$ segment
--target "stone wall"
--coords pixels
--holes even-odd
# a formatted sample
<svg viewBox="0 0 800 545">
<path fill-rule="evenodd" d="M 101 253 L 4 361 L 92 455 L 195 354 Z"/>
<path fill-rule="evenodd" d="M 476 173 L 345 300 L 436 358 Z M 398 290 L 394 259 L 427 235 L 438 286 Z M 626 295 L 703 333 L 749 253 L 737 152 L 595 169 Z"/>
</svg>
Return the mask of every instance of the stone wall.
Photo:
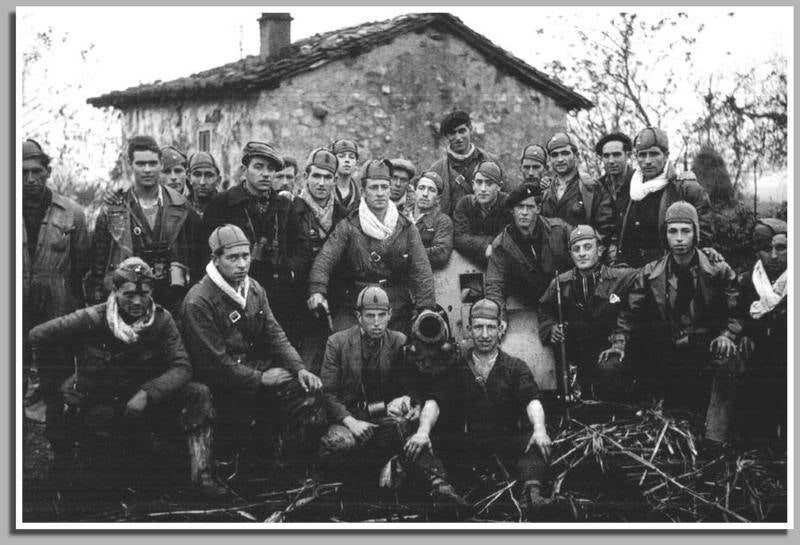
<svg viewBox="0 0 800 545">
<path fill-rule="evenodd" d="M 407 34 L 357 57 L 334 61 L 281 83 L 279 88 L 263 92 L 247 99 L 223 99 L 211 101 L 188 101 L 160 107 L 149 106 L 123 112 L 123 132 L 126 138 L 136 134 L 154 134 L 162 145 L 173 144 L 192 153 L 198 146 L 198 129 L 212 129 L 211 150 L 223 169 L 223 178 L 237 180 L 240 149 L 247 140 L 261 140 L 273 143 L 284 153 L 294 156 L 302 167 L 309 151 L 314 147 L 327 145 L 338 137 L 355 138 L 362 149 L 360 163 L 369 158 L 402 156 L 412 160 L 419 168 L 427 168 L 441 153 L 445 140 L 438 137 L 438 123 L 443 113 L 456 107 L 468 110 L 473 117 L 474 143 L 498 155 L 510 176 L 519 177 L 518 157 L 525 142 L 544 143 L 551 133 L 565 125 L 566 112 L 550 98 L 501 72 L 465 42 L 451 35 L 428 28 L 426 32 Z"/>
</svg>

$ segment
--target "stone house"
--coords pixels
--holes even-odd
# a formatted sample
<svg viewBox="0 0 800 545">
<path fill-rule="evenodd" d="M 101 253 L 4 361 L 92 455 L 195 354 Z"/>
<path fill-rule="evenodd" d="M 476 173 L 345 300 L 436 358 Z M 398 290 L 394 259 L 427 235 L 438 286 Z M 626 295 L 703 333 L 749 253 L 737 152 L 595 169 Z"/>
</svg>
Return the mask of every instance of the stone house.
<svg viewBox="0 0 800 545">
<path fill-rule="evenodd" d="M 328 145 L 339 136 L 357 140 L 362 151 L 360 161 L 375 157 L 405 157 L 425 169 L 439 156 L 445 143 L 438 133 L 439 121 L 444 113 L 458 107 L 472 113 L 476 143 L 499 155 L 506 171 L 518 177 L 518 158 L 525 142 L 544 143 L 552 132 L 565 126 L 567 112 L 593 107 L 590 101 L 499 47 L 448 13 L 411 14 L 316 35 L 291 44 L 289 13 L 264 13 L 260 19 L 261 51 L 258 55 L 172 81 L 146 84 L 88 99 L 94 107 L 114 107 L 121 112 L 123 140 L 137 134 L 153 134 L 161 144 L 172 144 L 189 152 L 208 150 L 217 158 L 226 180 L 238 180 L 240 148 L 250 139 L 270 142 L 303 165 L 308 152 L 315 147 Z"/>
</svg>

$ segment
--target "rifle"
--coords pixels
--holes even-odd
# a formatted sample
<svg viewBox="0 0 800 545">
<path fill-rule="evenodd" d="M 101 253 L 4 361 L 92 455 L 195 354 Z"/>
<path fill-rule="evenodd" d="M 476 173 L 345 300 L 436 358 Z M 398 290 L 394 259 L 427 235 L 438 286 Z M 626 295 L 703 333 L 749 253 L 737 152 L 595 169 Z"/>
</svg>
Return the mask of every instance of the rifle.
<svg viewBox="0 0 800 545">
<path fill-rule="evenodd" d="M 570 417 L 569 410 L 569 405 L 572 401 L 572 397 L 570 392 L 569 379 L 569 366 L 567 360 L 566 344 L 563 339 L 559 344 L 560 348 L 561 363 L 560 368 L 560 380 L 561 392 L 565 406 L 565 415 L 568 421 Z M 559 279 L 559 271 L 555 270 L 555 281 L 557 300 L 557 304 L 558 324 L 563 333 L 564 323 L 562 305 L 562 297 Z"/>
</svg>

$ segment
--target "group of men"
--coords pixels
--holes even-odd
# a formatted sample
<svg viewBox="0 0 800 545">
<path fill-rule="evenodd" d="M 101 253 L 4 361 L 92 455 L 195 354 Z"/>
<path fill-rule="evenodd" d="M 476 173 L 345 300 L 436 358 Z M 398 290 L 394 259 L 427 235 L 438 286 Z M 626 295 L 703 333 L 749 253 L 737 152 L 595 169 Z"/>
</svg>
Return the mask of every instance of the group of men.
<svg viewBox="0 0 800 545">
<path fill-rule="evenodd" d="M 557 132 L 544 143 L 524 146 L 520 160 L 522 183 L 513 183 L 493 155 L 472 143 L 472 121 L 465 111 L 452 111 L 439 125 L 447 144 L 441 158 L 421 174 L 408 159 L 370 160 L 359 166 L 357 142 L 345 138 L 309 152 L 301 177 L 296 163 L 265 142 L 247 142 L 242 151 L 239 183 L 220 191 L 220 169 L 210 153 L 186 154 L 144 135 L 130 139 L 127 154 L 134 181 L 126 191 L 107 191 L 90 239 L 81 207 L 47 188 L 51 160 L 35 140 L 23 142 L 23 285 L 25 369 L 47 403 L 47 433 L 55 453 L 55 473 L 66 471 L 77 447 L 100 456 L 110 435 L 145 429 L 153 436 L 188 437 L 191 481 L 204 493 L 225 494 L 211 461 L 231 458 L 247 443 L 256 451 L 274 453 L 288 429 L 300 437 L 290 455 L 302 463 L 334 470 L 350 460 L 375 460 L 384 478 L 398 462 L 436 498 L 464 504 L 447 471 L 466 461 L 491 460 L 515 470 L 523 500 L 533 510 L 541 504 L 551 444 L 538 388 L 528 364 L 499 348 L 507 326 L 505 303 L 512 295 L 537 312 L 542 342 L 565 347 L 563 366 L 576 365 L 583 396 L 632 400 L 664 398 L 667 406 L 705 411 L 704 438 L 719 445 L 731 439 L 735 401 L 759 416 L 752 429 L 785 431 L 787 229 L 784 221 L 763 219 L 752 233 L 758 260 L 752 272 L 739 278 L 714 248 L 708 195 L 691 173 L 675 174 L 666 133 L 655 127 L 644 128 L 633 141 L 621 132 L 607 135 L 596 144 L 606 172 L 596 181 L 579 174 L 577 142 L 567 133 Z M 469 310 L 468 347 L 458 350 L 434 289 L 434 272 L 446 269 L 454 249 L 487 272 Z M 437 346 L 438 368 L 416 348 L 422 317 L 442 323 Z M 741 396 L 742 372 L 752 377 L 746 397 Z"/>
</svg>

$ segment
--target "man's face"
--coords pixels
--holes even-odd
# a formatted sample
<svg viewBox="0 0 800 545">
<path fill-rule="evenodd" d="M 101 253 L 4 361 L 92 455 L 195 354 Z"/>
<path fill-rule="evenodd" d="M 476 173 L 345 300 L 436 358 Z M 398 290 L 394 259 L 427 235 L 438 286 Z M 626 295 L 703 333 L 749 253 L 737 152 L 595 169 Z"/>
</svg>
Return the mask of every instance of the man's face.
<svg viewBox="0 0 800 545">
<path fill-rule="evenodd" d="M 572 174 L 577 168 L 577 156 L 569 145 L 554 149 L 550 154 L 550 159 L 553 170 L 560 176 L 567 176 Z"/>
<path fill-rule="evenodd" d="M 402 169 L 394 169 L 392 172 L 392 178 L 390 186 L 390 197 L 392 201 L 396 202 L 400 201 L 406 197 L 407 190 L 410 179 L 410 176 L 408 172 Z"/>
<path fill-rule="evenodd" d="M 474 344 L 474 350 L 480 354 L 488 354 L 493 352 L 499 344 L 500 334 L 501 333 L 499 320 L 487 318 L 479 318 L 477 317 L 473 319 L 469 328 L 470 334 Z"/>
<path fill-rule="evenodd" d="M 134 319 L 138 319 L 142 317 L 146 314 L 152 303 L 152 287 L 147 283 L 142 283 L 126 282 L 115 290 L 117 303 L 120 310 L 126 315 Z"/>
<path fill-rule="evenodd" d="M 585 239 L 576 241 L 570 248 L 572 259 L 576 267 L 580 270 L 589 270 L 595 267 L 599 261 L 600 257 L 598 242 L 596 239 Z"/>
<path fill-rule="evenodd" d="M 221 255 L 214 255 L 212 261 L 224 279 L 231 285 L 237 285 L 244 281 L 248 273 L 251 259 L 250 251 L 250 247 L 246 245 L 241 245 L 230 248 L 226 248 Z"/>
<path fill-rule="evenodd" d="M 545 169 L 543 164 L 533 159 L 527 158 L 523 158 L 521 165 L 521 169 L 523 176 L 523 183 L 534 183 L 540 181 L 544 173 Z"/>
<path fill-rule="evenodd" d="M 388 205 L 390 191 L 389 190 L 390 183 L 386 180 L 380 179 L 367 179 L 364 185 L 363 197 L 369 209 L 374 213 L 385 211 Z"/>
<path fill-rule="evenodd" d="M 471 140 L 471 127 L 465 123 L 454 128 L 452 131 L 447 133 L 446 136 L 450 148 L 453 152 L 461 155 L 466 154 L 470 148 Z"/>
<path fill-rule="evenodd" d="M 210 198 L 214 194 L 219 182 L 219 175 L 215 169 L 208 167 L 198 167 L 191 171 L 190 177 L 193 189 L 196 196 L 203 199 Z"/>
<path fill-rule="evenodd" d="M 258 193 L 264 194 L 269 192 L 272 188 L 272 180 L 276 173 L 276 166 L 274 162 L 264 157 L 256 156 L 251 158 L 249 163 L 245 169 L 244 173 L 245 177 L 245 182 L 251 188 Z"/>
<path fill-rule="evenodd" d="M 296 175 L 296 171 L 294 167 L 290 165 L 276 173 L 272 181 L 272 189 L 277 192 L 284 191 L 293 192 Z"/>
<path fill-rule="evenodd" d="M 439 194 L 435 183 L 431 180 L 427 178 L 421 178 L 417 183 L 415 191 L 415 204 L 418 210 L 424 212 L 434 208 L 439 202 Z"/>
<path fill-rule="evenodd" d="M 668 156 L 663 150 L 657 146 L 652 147 L 638 151 L 636 155 L 639 166 L 645 180 L 653 179 L 661 173 L 664 169 Z"/>
<path fill-rule="evenodd" d="M 765 245 L 758 249 L 757 254 L 769 275 L 774 277 L 779 275 L 787 269 L 788 258 L 787 241 L 787 235 L 783 234 L 776 234 Z"/>
<path fill-rule="evenodd" d="M 50 167 L 44 167 L 38 159 L 28 159 L 23 161 L 22 168 L 23 194 L 25 198 L 36 200 L 40 198 L 45 187 L 51 171 Z"/>
<path fill-rule="evenodd" d="M 692 252 L 694 245 L 694 227 L 692 223 L 684 222 L 674 222 L 667 224 L 667 240 L 669 248 L 672 254 L 676 256 L 685 256 Z"/>
<path fill-rule="evenodd" d="M 534 197 L 528 197 L 513 207 L 512 213 L 514 222 L 517 228 L 523 231 L 527 231 L 533 226 L 534 222 L 538 216 L 540 209 Z"/>
<path fill-rule="evenodd" d="M 342 151 L 336 154 L 338 161 L 338 168 L 337 173 L 343 176 L 351 175 L 357 163 L 357 157 L 355 153 L 351 151 Z"/>
<path fill-rule="evenodd" d="M 500 187 L 496 182 L 480 173 L 475 173 L 473 180 L 473 191 L 479 204 L 486 206 L 493 204 L 496 200 L 500 191 Z"/>
<path fill-rule="evenodd" d="M 391 309 L 365 309 L 367 310 L 356 311 L 356 317 L 361 327 L 369 338 L 374 339 L 378 339 L 383 335 L 387 328 L 391 315 Z"/>
<path fill-rule="evenodd" d="M 133 152 L 133 158 L 131 162 L 134 176 L 134 182 L 136 186 L 147 188 L 155 186 L 159 181 L 161 173 L 161 160 L 156 152 L 148 150 L 139 150 Z"/>
<path fill-rule="evenodd" d="M 610 141 L 603 145 L 602 150 L 601 157 L 604 167 L 605 173 L 616 176 L 623 173 L 627 163 L 628 155 L 623 148 L 623 143 L 618 141 Z"/>
<path fill-rule="evenodd" d="M 310 166 L 309 170 L 306 174 L 307 185 L 308 191 L 312 198 L 321 203 L 327 203 L 333 189 L 334 181 L 334 174 L 327 170 L 314 166 Z"/>
<path fill-rule="evenodd" d="M 162 169 L 161 180 L 162 184 L 167 186 L 180 193 L 182 193 L 185 187 L 187 178 L 187 173 L 186 168 L 182 165 L 176 165 L 169 169 Z"/>
</svg>

